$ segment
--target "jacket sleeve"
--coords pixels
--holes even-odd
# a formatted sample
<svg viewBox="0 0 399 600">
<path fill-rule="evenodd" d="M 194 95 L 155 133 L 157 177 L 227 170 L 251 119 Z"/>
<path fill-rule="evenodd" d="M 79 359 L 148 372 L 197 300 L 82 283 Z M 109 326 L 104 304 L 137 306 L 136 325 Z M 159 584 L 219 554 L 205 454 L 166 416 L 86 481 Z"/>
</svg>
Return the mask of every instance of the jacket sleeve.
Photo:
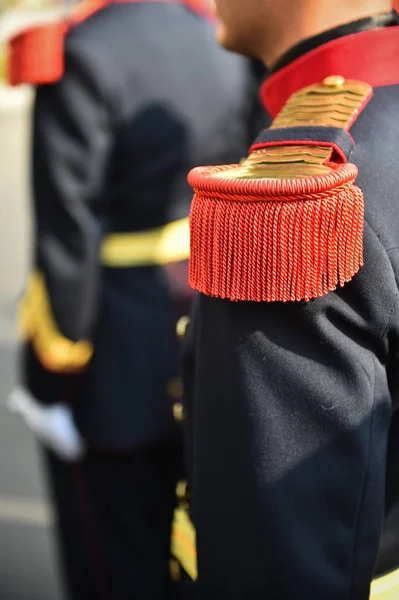
<svg viewBox="0 0 399 600">
<path fill-rule="evenodd" d="M 111 140 L 111 127 L 109 113 L 100 79 L 88 56 L 79 46 L 67 42 L 65 53 L 65 74 L 58 83 L 38 87 L 33 114 L 33 144 L 32 155 L 35 240 L 34 270 L 30 278 L 20 311 L 20 328 L 25 338 L 30 340 L 34 353 L 46 370 L 62 373 L 74 373 L 83 369 L 90 359 L 92 352 L 91 337 L 98 310 L 100 275 L 98 260 L 101 237 L 101 226 L 95 216 L 99 206 L 102 186 Z"/>
<path fill-rule="evenodd" d="M 398 468 L 389 441 L 393 399 L 397 408 L 397 289 L 391 265 L 376 236 L 367 227 L 365 237 L 365 266 L 349 285 L 314 301 L 294 303 L 231 302 L 199 295 L 194 308 L 191 327 L 186 339 L 185 372 L 186 408 L 190 438 L 190 482 L 193 492 L 193 514 L 197 530 L 200 592 L 218 590 L 227 597 L 260 596 L 273 589 L 273 598 L 295 598 L 300 588 L 302 597 L 336 600 L 345 596 L 367 600 L 379 545 L 384 508 L 387 449 L 389 453 L 389 470 Z"/>
</svg>

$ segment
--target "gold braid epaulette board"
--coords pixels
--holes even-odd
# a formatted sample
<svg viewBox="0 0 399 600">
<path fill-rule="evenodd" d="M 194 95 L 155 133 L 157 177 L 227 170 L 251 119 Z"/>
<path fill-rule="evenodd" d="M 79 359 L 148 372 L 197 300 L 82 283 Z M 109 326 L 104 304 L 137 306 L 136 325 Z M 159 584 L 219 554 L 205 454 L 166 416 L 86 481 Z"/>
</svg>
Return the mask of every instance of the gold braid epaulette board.
<svg viewBox="0 0 399 600">
<path fill-rule="evenodd" d="M 189 174 L 189 181 L 195 191 L 191 213 L 191 242 L 190 283 L 193 288 L 207 295 L 233 300 L 256 301 L 297 301 L 320 297 L 350 281 L 363 264 L 363 235 L 364 215 L 363 194 L 355 184 L 358 169 L 338 152 L 333 143 L 318 143 L 317 137 L 311 140 L 269 142 L 262 148 L 255 148 L 240 165 L 196 168 Z M 347 81 L 338 76 L 327 78 L 323 83 L 310 86 L 294 94 L 288 101 L 268 131 L 269 136 L 278 131 L 305 131 L 310 127 L 330 132 L 337 129 L 349 138 L 348 130 L 372 95 L 372 87 L 363 82 Z"/>
<path fill-rule="evenodd" d="M 190 282 L 192 287 L 208 295 L 238 301 L 299 301 L 322 296 L 349 281 L 363 265 L 363 231 L 364 209 L 362 192 L 355 184 L 357 170 L 333 144 L 302 140 L 295 144 L 295 137 L 262 147 L 253 146 L 249 156 L 239 165 L 198 168 L 192 171 L 189 178 L 195 192 L 191 215 L 191 239 Z M 298 128 L 324 127 L 327 132 L 338 129 L 347 132 L 373 94 L 373 90 L 367 83 L 346 80 L 339 76 L 331 76 L 321 83 L 304 88 L 290 98 L 269 129 L 269 139 L 273 139 L 273 132 Z M 189 518 L 188 490 L 186 484 L 180 484 L 178 491 L 179 507 L 176 512 L 172 536 L 172 554 L 183 569 L 193 580 L 197 580 L 196 532 Z M 399 570 L 376 579 L 371 583 L 370 600 L 399 600 Z"/>
</svg>

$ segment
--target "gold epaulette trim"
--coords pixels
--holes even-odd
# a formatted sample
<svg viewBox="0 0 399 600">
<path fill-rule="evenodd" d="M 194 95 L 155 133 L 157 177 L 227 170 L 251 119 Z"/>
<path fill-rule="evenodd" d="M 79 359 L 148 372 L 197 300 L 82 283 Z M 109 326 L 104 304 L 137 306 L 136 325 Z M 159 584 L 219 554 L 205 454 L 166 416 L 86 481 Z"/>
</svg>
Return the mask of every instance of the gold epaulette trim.
<svg viewBox="0 0 399 600">
<path fill-rule="evenodd" d="M 23 339 L 31 342 L 37 356 L 43 365 L 50 371 L 72 373 L 81 371 L 90 361 L 93 351 L 92 345 L 89 341 L 83 340 L 76 342 L 68 339 L 60 332 L 53 315 L 49 298 L 43 274 L 35 271 L 30 277 L 25 294 L 20 303 L 18 314 L 18 325 L 20 334 Z"/>
<path fill-rule="evenodd" d="M 321 83 L 314 84 L 304 88 L 291 96 L 273 123 L 271 129 L 294 126 L 319 125 L 343 128 L 347 129 L 372 90 L 371 86 L 363 81 L 347 80 L 340 76 L 332 76 L 327 78 Z"/>
<path fill-rule="evenodd" d="M 332 76 L 325 79 L 323 83 L 311 85 L 299 91 L 291 96 L 269 129 L 315 125 L 348 129 L 372 94 L 372 87 L 368 84 L 360 81 L 346 80 L 340 76 Z M 213 176 L 234 179 L 259 179 L 263 178 L 282 179 L 293 179 L 331 173 L 332 168 L 327 164 L 332 154 L 332 148 L 310 145 L 287 145 L 255 150 L 237 167 Z"/>
</svg>

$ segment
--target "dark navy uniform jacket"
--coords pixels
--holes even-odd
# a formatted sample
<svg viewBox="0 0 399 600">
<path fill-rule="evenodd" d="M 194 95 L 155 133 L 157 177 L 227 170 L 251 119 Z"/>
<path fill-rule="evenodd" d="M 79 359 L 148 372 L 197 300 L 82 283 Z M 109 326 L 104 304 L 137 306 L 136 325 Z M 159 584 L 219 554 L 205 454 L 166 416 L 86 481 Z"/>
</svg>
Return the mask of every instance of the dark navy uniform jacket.
<svg viewBox="0 0 399 600">
<path fill-rule="evenodd" d="M 350 131 L 355 143 L 348 160 L 360 169 L 357 181 L 365 200 L 364 265 L 351 282 L 333 292 L 308 302 L 264 303 L 231 301 L 198 294 L 186 338 L 185 367 L 186 408 L 192 495 L 192 514 L 197 532 L 198 598 L 233 600 L 267 599 L 274 600 L 367 600 L 372 576 L 389 573 L 399 567 L 399 218 L 399 173 L 397 163 L 399 152 L 399 26 L 338 36 L 293 60 L 271 75 L 261 93 L 273 118 L 291 94 L 332 74 L 367 82 L 374 88 L 373 96 Z"/>
<path fill-rule="evenodd" d="M 71 341 L 89 340 L 95 351 L 85 371 L 79 374 L 41 364 L 36 351 L 29 347 L 25 354 L 25 380 L 36 397 L 44 402 L 71 401 L 79 428 L 90 443 L 113 448 L 133 446 L 168 437 L 175 432 L 171 400 L 167 392 L 168 383 L 179 373 L 175 323 L 184 306 L 174 302 L 165 269 L 158 265 L 101 267 L 100 246 L 106 234 L 144 232 L 187 217 L 192 195 L 185 176 L 193 165 L 238 160 L 245 154 L 250 140 L 249 128 L 258 96 L 247 61 L 218 48 L 212 23 L 180 2 L 126 2 L 109 4 L 69 31 L 65 43 L 65 74 L 58 83 L 38 86 L 33 119 L 33 190 L 36 241 L 35 266 L 44 276 L 52 316 L 60 333 Z"/>
</svg>

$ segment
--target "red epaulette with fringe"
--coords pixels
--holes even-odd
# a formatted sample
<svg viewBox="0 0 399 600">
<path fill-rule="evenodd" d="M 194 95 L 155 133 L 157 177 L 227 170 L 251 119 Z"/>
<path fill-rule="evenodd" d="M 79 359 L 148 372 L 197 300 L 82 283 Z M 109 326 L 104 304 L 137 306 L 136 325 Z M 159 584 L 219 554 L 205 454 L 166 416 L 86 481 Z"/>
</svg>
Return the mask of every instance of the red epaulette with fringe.
<svg viewBox="0 0 399 600">
<path fill-rule="evenodd" d="M 30 28 L 22 32 L 11 39 L 8 44 L 7 55 L 7 69 L 8 83 L 13 86 L 24 84 L 35 84 L 33 85 L 52 83 L 60 79 L 64 71 L 64 37 L 67 30 L 66 23 L 62 20 Z"/>
<path fill-rule="evenodd" d="M 82 22 L 111 2 L 115 3 L 134 2 L 179 2 L 200 16 L 212 22 L 216 19 L 208 0 L 84 0 L 64 19 L 60 19 L 53 22 L 30 28 L 13 37 L 8 44 L 7 76 L 9 84 L 13 86 L 24 84 L 36 85 L 54 83 L 62 78 L 64 71 L 64 39 L 70 28 Z"/>
<path fill-rule="evenodd" d="M 350 281 L 363 264 L 363 237 L 364 215 L 363 193 L 355 184 L 358 168 L 346 161 L 354 144 L 348 130 L 372 95 L 372 87 L 362 82 L 347 80 L 339 76 L 331 76 L 322 83 L 310 86 L 294 94 L 288 101 L 269 129 L 264 131 L 251 149 L 248 157 L 239 165 L 195 168 L 189 175 L 189 181 L 195 191 L 190 218 L 191 241 L 190 286 L 206 295 L 238 301 L 281 302 L 306 300 L 323 296 Z"/>
<path fill-rule="evenodd" d="M 24 84 L 38 85 L 54 83 L 62 78 L 64 71 L 64 39 L 69 29 L 88 18 L 103 7 L 108 0 L 85 0 L 75 8 L 66 19 L 60 19 L 27 29 L 13 37 L 8 43 L 7 72 L 9 84 L 13 86 Z"/>
</svg>

